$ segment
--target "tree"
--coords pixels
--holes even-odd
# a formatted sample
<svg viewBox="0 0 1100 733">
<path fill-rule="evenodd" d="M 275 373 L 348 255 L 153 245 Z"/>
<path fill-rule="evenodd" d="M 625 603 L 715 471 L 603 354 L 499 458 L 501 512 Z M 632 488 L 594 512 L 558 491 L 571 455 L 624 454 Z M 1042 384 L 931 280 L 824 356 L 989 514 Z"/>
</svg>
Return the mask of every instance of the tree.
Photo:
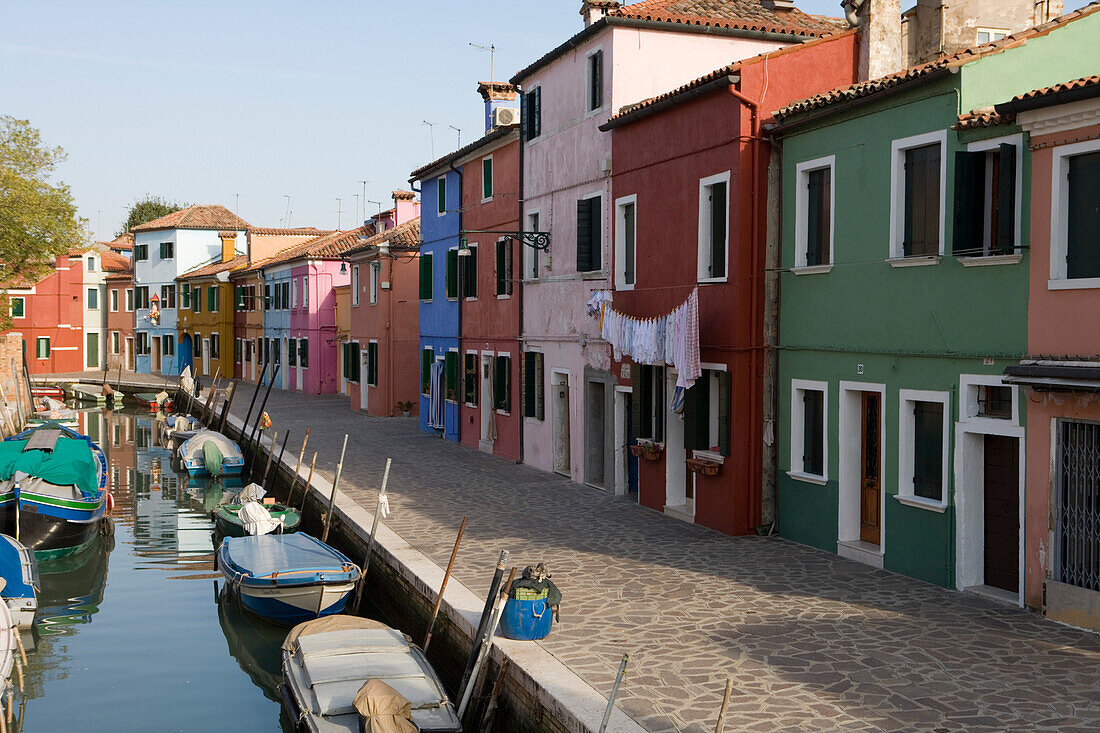
<svg viewBox="0 0 1100 733">
<path fill-rule="evenodd" d="M 80 246 L 89 240 L 85 220 L 78 218 L 75 204 L 68 186 L 62 182 L 53 183 L 51 179 L 57 165 L 65 160 L 65 152 L 59 147 L 48 147 L 27 120 L 20 120 L 7 115 L 0 115 L 0 295 L 7 304 L 6 289 L 17 283 L 36 281 L 51 269 L 54 259 L 72 247 Z M 9 327 L 8 309 L 4 307 L 0 312 L 0 328 Z"/>
<path fill-rule="evenodd" d="M 176 202 L 172 202 L 158 196 L 147 194 L 144 198 L 137 201 L 131 206 L 125 223 L 120 231 L 116 233 L 116 237 L 130 231 L 136 226 L 174 212 L 186 207 L 188 205 Z"/>
</svg>

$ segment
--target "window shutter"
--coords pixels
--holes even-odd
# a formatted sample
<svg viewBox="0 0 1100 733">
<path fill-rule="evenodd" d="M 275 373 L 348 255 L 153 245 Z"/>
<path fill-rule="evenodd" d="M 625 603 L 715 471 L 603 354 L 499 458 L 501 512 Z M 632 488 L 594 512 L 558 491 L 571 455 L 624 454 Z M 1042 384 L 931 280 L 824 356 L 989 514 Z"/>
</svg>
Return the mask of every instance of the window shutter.
<svg viewBox="0 0 1100 733">
<path fill-rule="evenodd" d="M 603 82 L 602 78 L 603 64 L 602 51 L 598 51 L 590 57 L 592 66 L 591 75 L 591 103 L 590 110 L 595 110 L 602 106 L 602 98 Z"/>
<path fill-rule="evenodd" d="M 802 393 L 803 405 L 803 472 L 815 475 L 823 475 L 822 427 L 823 417 L 823 393 L 816 390 L 807 390 Z"/>
<path fill-rule="evenodd" d="M 216 309 L 215 300 L 216 286 L 211 286 L 207 288 L 207 300 L 208 312 L 214 312 Z"/>
<path fill-rule="evenodd" d="M 451 351 L 446 351 L 444 363 L 445 375 L 446 397 L 449 400 L 455 400 L 457 395 L 457 352 Z"/>
<path fill-rule="evenodd" d="M 1015 247 L 1015 230 L 1016 212 L 1015 208 L 1016 172 L 1016 160 L 1017 150 L 1014 144 L 1000 144 L 999 149 L 998 194 L 997 205 L 997 240 L 995 244 L 999 254 L 1011 254 Z"/>
<path fill-rule="evenodd" d="M 378 385 L 378 346 L 377 342 L 370 342 L 368 345 L 368 383 L 372 385 Z"/>
<path fill-rule="evenodd" d="M 806 264 L 812 266 L 828 263 L 828 254 L 831 208 L 831 170 L 827 168 L 809 171 L 807 178 L 807 241 Z"/>
<path fill-rule="evenodd" d="M 915 253 L 915 244 L 914 240 L 917 234 L 914 228 L 918 225 L 916 212 L 914 211 L 915 203 L 917 199 L 916 186 L 918 167 L 914 150 L 906 150 L 904 156 L 904 193 L 903 208 L 904 212 L 903 237 L 903 256 L 909 256 Z"/>
<path fill-rule="evenodd" d="M 541 133 L 541 87 L 537 87 L 534 91 L 534 133 L 533 137 L 538 137 Z"/>
<path fill-rule="evenodd" d="M 723 182 L 713 184 L 710 188 L 711 201 L 711 277 L 719 278 L 726 276 L 726 247 L 727 229 L 726 214 L 727 202 L 726 198 L 727 184 Z"/>
<path fill-rule="evenodd" d="M 523 395 L 524 403 L 524 417 L 535 417 L 535 352 L 523 352 L 523 367 L 521 377 L 521 391 Z"/>
<path fill-rule="evenodd" d="M 731 376 L 728 371 L 718 372 L 718 445 L 720 454 L 724 456 L 731 456 L 731 413 L 732 405 Z"/>
<path fill-rule="evenodd" d="M 702 375 L 686 393 L 683 413 L 684 417 L 684 447 L 688 450 L 709 450 L 709 372 L 704 370 Z"/>
<path fill-rule="evenodd" d="M 490 198 L 493 194 L 493 162 L 491 158 L 486 158 L 482 160 L 483 194 L 482 198 Z"/>
<path fill-rule="evenodd" d="M 1067 272 L 1069 278 L 1100 277 L 1100 247 L 1096 246 L 1096 234 L 1100 229 L 1100 152 L 1071 157 L 1069 161 L 1068 182 Z"/>
<path fill-rule="evenodd" d="M 419 259 L 419 298 L 423 300 L 428 300 L 432 299 L 432 254 L 422 254 Z"/>
<path fill-rule="evenodd" d="M 976 256 L 982 254 L 984 181 L 985 153 L 960 151 L 955 153 L 954 201 L 952 245 L 953 253 L 958 256 Z"/>
<path fill-rule="evenodd" d="M 635 274 L 636 268 L 636 204 L 630 203 L 623 207 L 623 230 L 624 252 L 623 277 L 625 284 L 634 284 L 636 278 Z"/>
<path fill-rule="evenodd" d="M 505 265 L 504 270 L 504 294 L 509 295 L 513 294 L 513 241 L 510 239 L 503 239 L 500 244 L 503 248 Z"/>
<path fill-rule="evenodd" d="M 458 298 L 458 293 L 457 283 L 458 261 L 457 250 L 452 249 L 447 251 L 446 258 L 446 298 Z"/>
<path fill-rule="evenodd" d="M 592 251 L 593 247 L 592 236 L 591 207 L 588 199 L 580 199 L 577 203 L 577 232 L 576 236 L 577 256 L 577 272 L 592 271 Z"/>
<path fill-rule="evenodd" d="M 433 353 L 431 349 L 423 349 L 421 360 L 421 393 L 425 394 L 429 394 L 431 365 L 433 360 Z"/>
<path fill-rule="evenodd" d="M 535 416 L 539 421 L 544 419 L 545 396 L 544 383 L 544 354 L 538 351 L 535 355 Z"/>
<path fill-rule="evenodd" d="M 299 348 L 299 362 L 301 367 L 308 368 L 309 364 L 308 362 L 309 352 L 309 342 L 307 337 L 299 340 L 298 346 Z"/>
<path fill-rule="evenodd" d="M 646 365 L 635 365 L 639 376 L 634 387 L 634 399 L 637 410 L 634 416 L 635 437 L 642 438 L 655 438 L 653 427 L 653 376 L 654 368 Z"/>
<path fill-rule="evenodd" d="M 943 462 L 942 440 L 943 436 L 943 404 L 930 402 L 916 402 L 914 408 L 914 468 L 913 473 L 914 493 L 918 496 L 939 501 L 943 498 L 942 476 Z"/>
<path fill-rule="evenodd" d="M 470 254 L 464 258 L 463 291 L 464 297 L 476 298 L 478 293 L 478 246 L 469 246 Z"/>
<path fill-rule="evenodd" d="M 495 356 L 494 361 L 495 370 L 494 379 L 494 408 L 510 412 L 510 359 L 506 356 Z"/>
<path fill-rule="evenodd" d="M 496 286 L 496 294 L 499 295 L 505 294 L 505 290 L 507 279 L 505 271 L 505 258 L 507 246 L 507 240 L 501 240 L 496 243 L 496 264 L 495 268 Z"/>
<path fill-rule="evenodd" d="M 635 366 L 637 376 L 633 380 L 631 399 L 631 417 L 630 424 L 631 436 L 634 438 L 645 437 L 643 432 L 644 428 L 643 412 L 644 413 L 643 395 L 645 392 L 645 381 L 643 371 L 645 367 Z"/>
<path fill-rule="evenodd" d="M 520 94 L 520 107 L 521 123 L 520 128 L 521 142 L 525 141 L 531 137 L 530 132 L 530 127 L 531 123 L 529 101 L 530 93 Z"/>
</svg>

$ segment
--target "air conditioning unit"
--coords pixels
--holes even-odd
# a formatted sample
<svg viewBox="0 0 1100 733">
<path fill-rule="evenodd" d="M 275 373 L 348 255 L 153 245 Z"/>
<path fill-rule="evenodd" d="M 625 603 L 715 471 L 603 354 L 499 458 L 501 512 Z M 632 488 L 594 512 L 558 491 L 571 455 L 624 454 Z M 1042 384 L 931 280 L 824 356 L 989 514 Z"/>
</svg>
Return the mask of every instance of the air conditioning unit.
<svg viewBox="0 0 1100 733">
<path fill-rule="evenodd" d="M 519 124 L 520 120 L 520 112 L 519 108 L 501 107 L 493 110 L 493 123 L 494 127 L 504 127 Z"/>
</svg>

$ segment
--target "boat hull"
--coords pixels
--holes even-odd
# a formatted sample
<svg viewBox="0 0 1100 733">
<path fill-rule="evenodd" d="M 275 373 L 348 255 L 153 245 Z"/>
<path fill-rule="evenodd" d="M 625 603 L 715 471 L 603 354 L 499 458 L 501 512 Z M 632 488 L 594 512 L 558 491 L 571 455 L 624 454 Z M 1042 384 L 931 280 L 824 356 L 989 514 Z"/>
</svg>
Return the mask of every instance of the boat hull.
<svg viewBox="0 0 1100 733">
<path fill-rule="evenodd" d="M 212 512 L 217 530 L 223 537 L 244 537 L 248 534 L 237 515 L 241 505 L 220 506 Z M 284 523 L 282 527 L 275 530 L 276 535 L 296 532 L 300 524 L 300 515 L 297 511 L 281 505 L 273 505 L 264 507 L 270 512 L 273 519 L 277 520 L 282 519 Z"/>
<path fill-rule="evenodd" d="M 75 509 L 62 507 L 21 496 L 19 500 L 18 518 L 14 499 L 9 493 L 8 500 L 0 504 L 0 532 L 16 538 L 30 550 L 34 552 L 37 560 L 46 561 L 78 552 L 94 540 L 100 531 L 100 525 L 105 513 L 105 501 L 88 510 Z"/>
<path fill-rule="evenodd" d="M 342 582 L 330 584 L 314 583 L 297 586 L 257 587 L 236 583 L 229 579 L 230 584 L 235 590 L 243 607 L 258 615 L 281 624 L 292 625 L 315 618 L 343 612 L 355 584 L 350 582 Z"/>
</svg>

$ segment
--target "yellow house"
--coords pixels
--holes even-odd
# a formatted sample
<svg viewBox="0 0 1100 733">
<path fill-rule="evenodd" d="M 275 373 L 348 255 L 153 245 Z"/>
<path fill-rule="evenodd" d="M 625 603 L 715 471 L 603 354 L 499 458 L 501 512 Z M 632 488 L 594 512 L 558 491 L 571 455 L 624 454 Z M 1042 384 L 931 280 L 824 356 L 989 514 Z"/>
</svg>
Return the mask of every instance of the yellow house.
<svg viewBox="0 0 1100 733">
<path fill-rule="evenodd" d="M 236 232 L 218 232 L 222 242 L 222 253 L 218 261 L 207 263 L 185 273 L 177 278 L 178 305 L 177 310 L 178 341 L 181 364 L 186 365 L 189 354 L 193 376 L 213 377 L 217 374 L 230 379 L 234 373 L 234 288 L 229 279 L 231 271 L 247 266 L 247 257 L 236 253 Z"/>
</svg>

